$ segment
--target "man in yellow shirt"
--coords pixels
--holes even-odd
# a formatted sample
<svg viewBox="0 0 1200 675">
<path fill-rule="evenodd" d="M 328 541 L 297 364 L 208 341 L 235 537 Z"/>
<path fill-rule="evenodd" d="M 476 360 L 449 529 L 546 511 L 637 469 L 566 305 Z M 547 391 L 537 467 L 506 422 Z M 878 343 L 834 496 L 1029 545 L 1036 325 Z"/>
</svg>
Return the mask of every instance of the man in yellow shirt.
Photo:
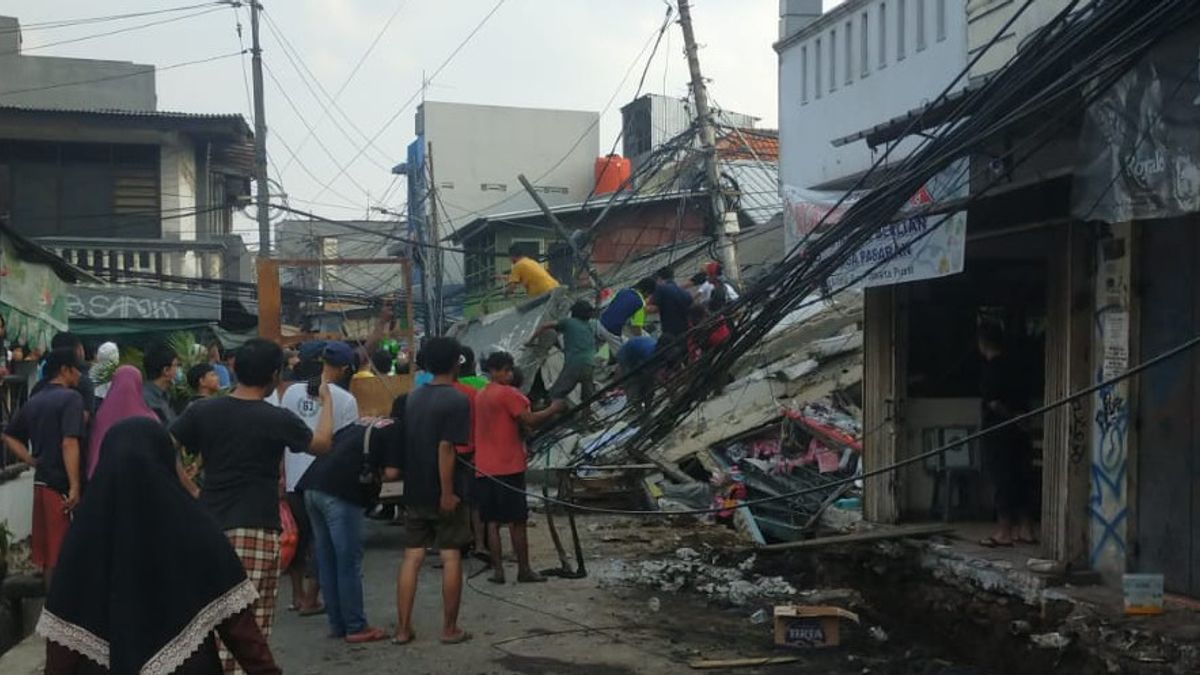
<svg viewBox="0 0 1200 675">
<path fill-rule="evenodd" d="M 540 296 L 551 291 L 560 285 L 541 264 L 521 253 L 519 245 L 513 244 L 509 250 L 510 258 L 513 264 L 505 291 L 506 295 L 510 294 L 518 285 L 523 285 L 528 296 L 532 298 Z"/>
</svg>

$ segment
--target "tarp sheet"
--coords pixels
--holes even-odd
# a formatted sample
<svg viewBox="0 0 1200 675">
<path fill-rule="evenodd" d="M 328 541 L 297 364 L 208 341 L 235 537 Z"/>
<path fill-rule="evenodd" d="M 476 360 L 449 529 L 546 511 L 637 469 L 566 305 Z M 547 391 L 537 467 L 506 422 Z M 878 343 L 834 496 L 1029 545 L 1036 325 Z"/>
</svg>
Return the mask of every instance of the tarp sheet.
<svg viewBox="0 0 1200 675">
<path fill-rule="evenodd" d="M 1200 211 L 1200 81 L 1197 77 L 1196 23 L 1164 40 L 1087 109 L 1081 135 L 1080 160 L 1073 191 L 1073 215 L 1082 220 L 1098 220 L 1111 223 L 1173 217 Z"/>
<path fill-rule="evenodd" d="M 65 289 L 66 284 L 49 265 L 19 259 L 11 241 L 0 233 L 0 313 L 4 318 L 8 341 L 25 343 L 34 348 L 45 349 L 56 332 L 68 330 L 68 315 Z"/>
</svg>

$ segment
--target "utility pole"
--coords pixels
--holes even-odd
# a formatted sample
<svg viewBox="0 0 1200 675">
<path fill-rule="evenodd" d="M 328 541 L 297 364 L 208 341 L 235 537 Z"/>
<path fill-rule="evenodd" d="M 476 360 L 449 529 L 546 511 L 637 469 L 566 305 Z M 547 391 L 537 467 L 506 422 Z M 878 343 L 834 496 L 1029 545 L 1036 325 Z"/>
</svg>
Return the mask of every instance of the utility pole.
<svg viewBox="0 0 1200 675">
<path fill-rule="evenodd" d="M 721 190 L 720 181 L 719 159 L 717 155 L 715 126 L 709 103 L 707 89 L 701 71 L 688 0 L 678 0 L 679 20 L 683 35 L 700 133 L 701 149 L 705 156 L 706 185 L 710 195 L 711 210 L 709 216 L 711 229 L 715 236 L 725 274 L 736 282 L 740 280 L 740 269 L 737 262 L 736 248 L 726 231 L 724 197 Z"/>
<path fill-rule="evenodd" d="M 267 129 L 265 115 L 263 76 L 259 27 L 259 12 L 262 7 L 258 0 L 250 0 L 252 37 L 252 64 L 255 132 L 255 181 L 257 185 L 256 203 L 259 234 L 259 257 L 269 257 L 270 251 L 269 190 L 267 168 Z"/>
<path fill-rule="evenodd" d="M 434 275 L 434 309 L 433 314 L 435 335 L 440 335 L 442 330 L 444 309 L 443 296 L 443 254 L 440 244 L 440 234 L 438 205 L 439 195 L 434 171 L 433 152 L 432 142 L 427 147 L 427 153 L 426 158 L 428 166 L 430 205 L 430 229 L 431 235 Z"/>
</svg>

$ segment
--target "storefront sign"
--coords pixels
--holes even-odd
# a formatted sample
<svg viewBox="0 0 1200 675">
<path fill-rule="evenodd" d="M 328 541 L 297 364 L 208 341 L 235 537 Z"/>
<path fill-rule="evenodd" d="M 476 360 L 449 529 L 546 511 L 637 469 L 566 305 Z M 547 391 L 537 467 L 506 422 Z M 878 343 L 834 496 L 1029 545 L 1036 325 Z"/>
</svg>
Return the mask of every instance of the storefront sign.
<svg viewBox="0 0 1200 675">
<path fill-rule="evenodd" d="M 217 289 L 185 289 L 171 290 L 123 285 L 103 286 L 76 285 L 69 288 L 66 293 L 67 309 L 71 318 L 99 320 L 120 319 L 153 320 L 219 320 L 221 316 L 221 291 Z"/>
<path fill-rule="evenodd" d="M 1083 220 L 1099 220 L 1111 223 L 1172 217 L 1200 211 L 1200 62 L 1200 39 L 1194 25 L 1177 32 L 1145 55 L 1139 64 L 1117 81 L 1106 93 L 1089 106 L 1085 116 L 1080 145 L 1081 159 L 1073 190 L 1073 216 Z"/>
<path fill-rule="evenodd" d="M 964 210 L 950 214 L 925 215 L 931 206 L 967 195 L 969 187 L 966 161 L 958 161 L 929 181 L 909 202 L 899 215 L 908 217 L 884 226 L 853 254 L 828 281 L 830 289 L 873 287 L 909 282 L 960 273 L 964 265 L 967 215 Z M 785 186 L 786 242 L 789 251 L 802 244 L 819 226 L 822 230 L 839 222 L 847 209 L 864 196 L 865 192 L 852 192 L 838 205 L 844 193 L 837 193 L 798 189 Z"/>
</svg>

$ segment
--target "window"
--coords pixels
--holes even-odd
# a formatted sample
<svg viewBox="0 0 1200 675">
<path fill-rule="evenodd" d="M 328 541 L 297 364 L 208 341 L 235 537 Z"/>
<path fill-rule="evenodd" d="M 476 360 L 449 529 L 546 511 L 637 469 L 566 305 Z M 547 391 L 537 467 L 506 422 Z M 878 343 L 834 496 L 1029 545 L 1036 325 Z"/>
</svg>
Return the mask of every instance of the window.
<svg viewBox="0 0 1200 675">
<path fill-rule="evenodd" d="M 853 54 L 853 22 L 848 20 L 845 24 L 844 42 L 845 46 L 845 82 L 848 86 L 853 82 L 854 76 L 854 71 L 852 62 Z"/>
<path fill-rule="evenodd" d="M 940 42 L 946 40 L 946 13 L 947 9 L 946 0 L 935 0 L 936 4 L 936 39 Z"/>
<path fill-rule="evenodd" d="M 814 57 L 815 65 L 814 70 L 815 98 L 820 99 L 822 96 L 822 63 L 821 59 L 822 47 L 822 42 L 820 38 L 816 38 L 814 45 Z"/>
<path fill-rule="evenodd" d="M 906 0 L 897 0 L 897 16 L 896 20 L 897 30 L 897 61 L 904 60 L 906 56 L 906 14 L 907 4 Z"/>
<path fill-rule="evenodd" d="M 887 50 L 887 42 L 886 38 L 887 32 L 887 3 L 880 3 L 879 10 L 879 20 L 878 25 L 879 31 L 879 69 L 886 68 L 887 62 L 886 58 Z"/>
<path fill-rule="evenodd" d="M 916 0 L 916 47 L 917 51 L 923 51 L 926 47 L 926 0 Z"/>
<path fill-rule="evenodd" d="M 807 45 L 803 45 L 800 52 L 801 68 L 800 84 L 801 92 L 801 104 L 807 104 L 808 100 L 808 90 L 809 70 Z"/>
<path fill-rule="evenodd" d="M 337 236 L 326 236 L 320 238 L 320 257 L 325 258 L 336 258 L 339 254 L 339 244 Z"/>
<path fill-rule="evenodd" d="M 861 66 L 861 77 L 866 78 L 869 74 L 869 17 L 867 12 L 863 12 L 861 16 L 861 34 L 860 38 L 861 46 L 860 60 Z"/>
<path fill-rule="evenodd" d="M 123 145 L 88 143 L 61 143 L 12 140 L 0 142 L 0 178 L 7 179 L 0 187 L 0 204 L 4 204 L 14 228 L 28 236 L 68 236 L 158 239 L 161 235 L 160 200 L 160 148 L 155 145 Z"/>
<path fill-rule="evenodd" d="M 836 70 L 836 57 L 837 33 L 835 28 L 830 31 L 829 44 L 829 88 L 830 92 L 836 91 L 837 87 Z"/>
</svg>

